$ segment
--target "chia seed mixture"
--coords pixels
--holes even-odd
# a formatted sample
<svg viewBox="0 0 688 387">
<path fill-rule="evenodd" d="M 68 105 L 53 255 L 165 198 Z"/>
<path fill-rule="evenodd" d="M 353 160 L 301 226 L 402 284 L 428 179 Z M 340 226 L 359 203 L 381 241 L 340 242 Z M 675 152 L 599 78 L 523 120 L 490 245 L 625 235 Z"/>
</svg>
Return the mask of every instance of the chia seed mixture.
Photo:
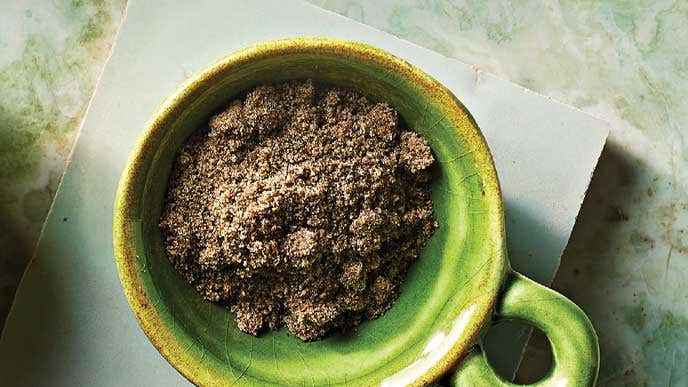
<svg viewBox="0 0 688 387">
<path fill-rule="evenodd" d="M 283 326 L 302 340 L 313 340 L 352 329 L 362 321 L 379 317 L 394 303 L 410 265 L 416 260 L 437 225 L 432 215 L 429 168 L 434 160 L 426 139 L 400 125 L 396 110 L 384 103 L 374 103 L 351 91 L 315 84 L 311 81 L 294 81 L 280 84 L 259 86 L 233 102 L 192 135 L 176 159 L 160 224 L 167 255 L 177 271 L 207 299 L 224 305 L 236 314 L 236 322 L 242 331 L 255 335 L 267 329 L 276 330 Z"/>
</svg>

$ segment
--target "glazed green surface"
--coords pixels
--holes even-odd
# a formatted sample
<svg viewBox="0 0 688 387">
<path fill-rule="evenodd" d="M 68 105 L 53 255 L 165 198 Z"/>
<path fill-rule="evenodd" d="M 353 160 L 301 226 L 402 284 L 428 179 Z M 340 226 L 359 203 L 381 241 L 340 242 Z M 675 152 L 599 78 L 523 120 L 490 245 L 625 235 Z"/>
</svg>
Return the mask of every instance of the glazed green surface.
<svg viewBox="0 0 688 387">
<path fill-rule="evenodd" d="M 450 93 L 407 64 L 370 47 L 327 40 L 296 40 L 257 46 L 216 62 L 184 85 L 159 110 L 133 154 L 121 180 L 115 210 L 115 246 L 119 270 L 129 301 L 149 338 L 169 361 L 192 381 L 207 384 L 226 382 L 242 384 L 281 383 L 347 384 L 408 383 L 427 382 L 451 367 L 472 344 L 489 318 L 507 264 L 504 248 L 503 212 L 494 169 L 486 146 L 471 118 Z M 203 299 L 175 273 L 164 253 L 157 224 L 173 158 L 189 134 L 240 92 L 261 83 L 306 77 L 356 90 L 375 100 L 385 100 L 395 107 L 408 125 L 428 138 L 437 159 L 433 189 L 434 210 L 440 226 L 407 278 L 397 303 L 381 318 L 364 324 L 349 337 L 335 337 L 305 344 L 282 330 L 255 338 L 239 331 L 230 312 Z"/>
<path fill-rule="evenodd" d="M 540 329 L 546 334 L 551 346 L 554 359 L 550 371 L 533 386 L 594 386 L 598 377 L 599 359 L 599 348 L 597 336 L 591 323 L 582 310 L 563 296 L 517 273 L 512 273 L 506 281 L 505 291 L 498 303 L 495 313 L 498 319 L 510 319 L 523 321 L 531 324 Z M 516 385 L 497 375 L 490 366 L 484 353 L 475 348 L 461 363 L 452 380 L 455 386 L 496 386 L 507 387 Z"/>
</svg>

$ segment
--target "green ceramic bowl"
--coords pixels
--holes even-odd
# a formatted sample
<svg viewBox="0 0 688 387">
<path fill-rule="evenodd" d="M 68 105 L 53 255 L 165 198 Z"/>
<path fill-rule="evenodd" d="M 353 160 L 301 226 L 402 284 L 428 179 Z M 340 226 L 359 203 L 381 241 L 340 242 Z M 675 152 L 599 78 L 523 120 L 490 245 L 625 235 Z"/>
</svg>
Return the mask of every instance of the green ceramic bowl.
<svg viewBox="0 0 688 387">
<path fill-rule="evenodd" d="M 495 374 L 476 345 L 484 331 L 496 319 L 522 319 L 541 329 L 549 338 L 555 359 L 552 369 L 539 385 L 564 386 L 593 386 L 598 370 L 598 343 L 593 327 L 582 311 L 566 298 L 510 270 L 507 258 L 503 208 L 498 179 L 489 149 L 471 116 L 451 92 L 419 69 L 377 48 L 358 43 L 319 38 L 300 38 L 266 42 L 235 52 L 210 65 L 189 80 L 161 105 L 144 131 L 122 175 L 116 198 L 113 229 L 116 261 L 124 291 L 141 326 L 159 352 L 190 381 L 202 385 L 330 384 L 353 385 L 423 385 L 458 367 L 452 380 L 458 385 L 509 385 Z M 165 256 L 157 223 L 176 151 L 196 128 L 241 92 L 262 83 L 310 78 L 348 88 L 395 107 L 408 125 L 428 139 L 438 162 L 433 189 L 434 207 L 440 226 L 406 280 L 397 303 L 381 318 L 363 323 L 351 337 L 332 337 L 321 341 L 304 343 L 284 330 L 268 333 L 257 338 L 238 331 L 232 313 L 206 301 L 179 277 Z"/>
</svg>

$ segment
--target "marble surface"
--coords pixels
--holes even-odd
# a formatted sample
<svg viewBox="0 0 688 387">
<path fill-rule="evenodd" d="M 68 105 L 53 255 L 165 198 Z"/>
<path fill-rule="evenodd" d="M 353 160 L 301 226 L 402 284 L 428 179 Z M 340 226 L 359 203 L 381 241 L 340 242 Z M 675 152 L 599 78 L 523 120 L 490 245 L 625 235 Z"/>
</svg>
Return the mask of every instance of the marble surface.
<svg viewBox="0 0 688 387">
<path fill-rule="evenodd" d="M 81 1 L 53 0 L 0 1 L 0 321 L 4 321 L 16 284 L 32 252 L 63 172 L 65 162 L 108 54 L 123 13 L 124 0 Z"/>
<path fill-rule="evenodd" d="M 554 285 L 588 311 L 599 333 L 602 351 L 600 385 L 688 385 L 688 286 L 683 278 L 688 269 L 688 148 L 684 116 L 688 116 L 688 3 L 684 1 L 634 1 L 608 0 L 593 2 L 562 1 L 556 3 L 527 0 L 512 2 L 452 1 L 338 1 L 318 0 L 313 3 L 516 82 L 545 95 L 567 102 L 610 122 L 612 131 Z M 76 132 L 122 14 L 122 1 L 104 1 L 4 2 L 0 7 L 0 166 L 0 244 L 4 305 L 33 246 Z M 543 352 L 542 347 L 534 346 L 527 359 L 538 359 Z"/>
</svg>

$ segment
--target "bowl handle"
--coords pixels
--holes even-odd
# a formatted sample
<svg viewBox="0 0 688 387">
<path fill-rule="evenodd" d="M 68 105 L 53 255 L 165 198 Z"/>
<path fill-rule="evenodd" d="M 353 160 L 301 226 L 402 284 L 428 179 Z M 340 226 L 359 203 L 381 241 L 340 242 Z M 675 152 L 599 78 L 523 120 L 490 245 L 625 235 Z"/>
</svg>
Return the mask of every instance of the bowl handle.
<svg viewBox="0 0 688 387">
<path fill-rule="evenodd" d="M 543 379 L 533 384 L 533 386 L 594 386 L 598 376 L 599 360 L 599 351 L 598 338 L 590 321 L 583 311 L 571 301 L 560 294 L 531 280 L 516 272 L 512 272 L 507 278 L 504 291 L 496 307 L 496 318 L 501 319 L 510 319 L 528 322 L 543 331 L 550 341 L 553 355 L 552 368 Z M 477 345 L 461 363 L 452 378 L 453 386 L 516 386 L 497 375 L 489 364 L 484 354 Z"/>
</svg>

